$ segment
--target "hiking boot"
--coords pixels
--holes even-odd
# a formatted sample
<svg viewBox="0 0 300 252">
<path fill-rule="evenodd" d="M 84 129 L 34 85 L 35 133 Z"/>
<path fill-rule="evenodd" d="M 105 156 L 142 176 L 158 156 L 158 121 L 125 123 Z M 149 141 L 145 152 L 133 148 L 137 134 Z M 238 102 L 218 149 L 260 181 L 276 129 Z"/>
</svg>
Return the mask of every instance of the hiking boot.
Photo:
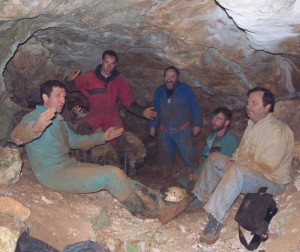
<svg viewBox="0 0 300 252">
<path fill-rule="evenodd" d="M 194 195 L 192 200 L 188 207 L 187 206 L 187 210 L 189 210 L 194 209 L 203 205 L 204 203 L 201 201 Z"/>
<path fill-rule="evenodd" d="M 168 202 L 162 199 L 159 193 L 137 182 L 132 189 L 131 193 L 126 199 L 122 201 L 123 206 L 133 214 L 138 217 L 143 219 L 148 218 L 157 219 L 163 224 L 167 223 L 177 216 L 186 209 L 191 200 L 191 197 L 187 196 L 179 202 Z"/>
<path fill-rule="evenodd" d="M 212 215 L 209 215 L 209 219 L 206 225 L 206 226 L 201 234 L 200 239 L 200 243 L 212 244 L 216 242 L 218 239 L 219 238 L 221 229 L 222 223 L 218 222 Z"/>
</svg>

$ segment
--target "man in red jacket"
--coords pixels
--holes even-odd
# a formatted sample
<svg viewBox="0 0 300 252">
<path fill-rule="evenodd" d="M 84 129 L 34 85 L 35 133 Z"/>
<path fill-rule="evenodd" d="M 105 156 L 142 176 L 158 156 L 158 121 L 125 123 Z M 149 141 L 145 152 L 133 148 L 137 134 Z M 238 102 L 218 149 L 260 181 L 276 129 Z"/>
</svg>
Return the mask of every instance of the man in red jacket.
<svg viewBox="0 0 300 252">
<path fill-rule="evenodd" d="M 66 84 L 68 91 L 79 91 L 88 98 L 90 105 L 90 110 L 86 117 L 80 122 L 77 128 L 77 133 L 82 135 L 86 134 L 90 134 L 100 127 L 105 131 L 111 127 L 116 127 L 123 128 L 123 123 L 119 115 L 119 110 L 117 102 L 119 98 L 122 103 L 130 112 L 148 119 L 152 119 L 156 116 L 156 112 L 152 111 L 153 107 L 145 108 L 136 103 L 132 97 L 129 85 L 125 79 L 120 74 L 116 68 L 117 67 L 118 57 L 116 53 L 112 50 L 108 50 L 103 53 L 99 66 L 95 69 L 81 74 L 79 69 L 74 70 L 68 75 Z M 128 151 L 129 145 L 124 134 L 111 142 L 112 145 L 118 149 L 121 153 Z"/>
</svg>

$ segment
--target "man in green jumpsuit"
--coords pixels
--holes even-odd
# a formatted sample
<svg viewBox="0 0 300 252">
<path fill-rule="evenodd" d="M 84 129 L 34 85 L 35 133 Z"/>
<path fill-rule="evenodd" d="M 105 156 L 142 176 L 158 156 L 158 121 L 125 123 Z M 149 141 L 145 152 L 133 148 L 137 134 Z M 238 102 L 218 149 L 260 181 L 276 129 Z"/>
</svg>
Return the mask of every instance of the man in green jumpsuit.
<svg viewBox="0 0 300 252">
<path fill-rule="evenodd" d="M 13 131 L 11 135 L 12 140 L 16 145 L 21 145 L 25 144 L 26 151 L 34 174 L 42 185 L 50 189 L 61 191 L 76 193 L 83 193 L 96 192 L 104 189 L 108 191 L 117 199 L 122 203 L 125 208 L 135 215 L 141 218 L 157 218 L 163 223 L 168 222 L 184 210 L 190 201 L 188 197 L 178 203 L 172 203 L 164 201 L 158 193 L 127 177 L 123 171 L 116 167 L 112 166 L 101 166 L 94 164 L 79 162 L 69 156 L 70 148 L 75 149 L 87 150 L 96 145 L 100 145 L 121 135 L 123 129 L 112 127 L 103 133 L 96 133 L 89 135 L 78 135 L 71 131 L 66 123 L 60 113 L 63 109 L 66 97 L 66 90 L 64 84 L 55 80 L 49 80 L 42 84 L 40 89 L 43 102 L 43 106 L 37 106 L 35 110 L 26 115 L 18 126 Z"/>
</svg>

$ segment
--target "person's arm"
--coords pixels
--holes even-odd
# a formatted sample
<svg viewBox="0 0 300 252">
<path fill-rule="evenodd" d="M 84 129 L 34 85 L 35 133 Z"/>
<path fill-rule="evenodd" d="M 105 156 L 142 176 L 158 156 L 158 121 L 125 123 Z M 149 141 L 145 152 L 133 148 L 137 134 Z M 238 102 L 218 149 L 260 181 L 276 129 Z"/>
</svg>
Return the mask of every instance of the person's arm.
<svg viewBox="0 0 300 252">
<path fill-rule="evenodd" d="M 152 111 L 153 107 L 146 108 L 140 105 L 135 101 L 133 100 L 129 85 L 127 81 L 120 76 L 119 76 L 117 81 L 119 82 L 118 85 L 118 91 L 119 97 L 122 103 L 128 111 L 138 116 L 146 118 L 152 120 L 155 116 L 156 118 L 156 112 Z"/>
<path fill-rule="evenodd" d="M 32 141 L 33 140 L 41 136 L 44 131 L 52 122 L 52 117 L 53 119 L 56 113 L 56 112 L 55 108 L 50 108 L 45 111 L 45 112 L 41 113 L 37 120 L 35 121 L 28 121 L 24 120 L 12 131 L 11 136 L 11 140 L 17 145 L 22 145 Z"/>
<path fill-rule="evenodd" d="M 137 103 L 138 102 L 133 101 L 128 109 L 128 111 L 134 114 L 145 118 L 151 120 L 155 117 L 156 117 L 157 114 L 154 110 L 153 112 L 154 107 L 145 108 Z"/>
<path fill-rule="evenodd" d="M 269 138 L 266 145 L 265 145 L 258 156 L 257 154 L 253 160 L 253 158 L 248 161 L 244 162 L 243 163 L 252 169 L 258 171 L 266 173 L 271 173 L 277 170 L 280 166 L 281 162 L 288 159 L 292 155 L 292 151 L 294 146 L 294 138 L 293 133 L 289 130 L 279 129 L 275 129 L 272 134 L 272 137 Z"/>
<path fill-rule="evenodd" d="M 107 141 L 109 141 L 121 135 L 121 134 L 124 130 L 121 128 L 112 127 L 108 129 L 103 133 L 94 133 L 90 135 L 81 135 L 77 134 L 70 129 L 64 121 L 64 124 L 68 131 L 68 136 L 69 144 L 70 148 L 75 149 L 88 150 L 97 145 L 101 145 L 105 143 Z"/>
<path fill-rule="evenodd" d="M 81 72 L 80 69 L 74 69 L 68 74 L 69 75 L 65 77 L 64 83 L 66 87 L 68 92 L 72 91 L 75 87 L 76 86 L 75 81 L 75 79 L 79 76 Z"/>
</svg>

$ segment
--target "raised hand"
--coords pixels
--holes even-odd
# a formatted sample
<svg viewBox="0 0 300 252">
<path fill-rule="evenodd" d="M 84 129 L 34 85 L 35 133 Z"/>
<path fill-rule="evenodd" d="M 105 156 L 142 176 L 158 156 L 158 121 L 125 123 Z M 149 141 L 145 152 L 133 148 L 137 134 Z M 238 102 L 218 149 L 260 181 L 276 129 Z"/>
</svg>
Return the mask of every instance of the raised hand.
<svg viewBox="0 0 300 252">
<path fill-rule="evenodd" d="M 41 114 L 35 123 L 33 124 L 32 129 L 33 133 L 36 134 L 37 134 L 44 131 L 47 127 L 49 125 L 52 123 L 52 119 L 54 118 L 56 113 L 56 109 L 53 107 L 51 107 Z"/>
<path fill-rule="evenodd" d="M 67 79 L 68 81 L 72 81 L 76 79 L 80 73 L 81 72 L 80 69 L 73 69 L 69 74 Z"/>
</svg>

